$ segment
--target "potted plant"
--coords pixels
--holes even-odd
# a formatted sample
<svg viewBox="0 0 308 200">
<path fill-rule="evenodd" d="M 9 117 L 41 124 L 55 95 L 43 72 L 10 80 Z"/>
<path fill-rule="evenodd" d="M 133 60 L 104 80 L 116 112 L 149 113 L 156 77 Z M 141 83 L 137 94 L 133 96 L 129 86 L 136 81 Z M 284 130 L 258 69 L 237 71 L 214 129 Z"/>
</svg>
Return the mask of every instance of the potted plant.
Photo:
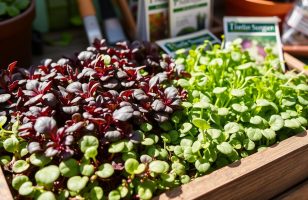
<svg viewBox="0 0 308 200">
<path fill-rule="evenodd" d="M 20 66 L 29 66 L 31 63 L 31 27 L 35 14 L 35 4 L 34 0 L 4 0 L 0 2 L 0 52 L 0 68 L 6 66 L 13 61 L 18 60 Z"/>
</svg>

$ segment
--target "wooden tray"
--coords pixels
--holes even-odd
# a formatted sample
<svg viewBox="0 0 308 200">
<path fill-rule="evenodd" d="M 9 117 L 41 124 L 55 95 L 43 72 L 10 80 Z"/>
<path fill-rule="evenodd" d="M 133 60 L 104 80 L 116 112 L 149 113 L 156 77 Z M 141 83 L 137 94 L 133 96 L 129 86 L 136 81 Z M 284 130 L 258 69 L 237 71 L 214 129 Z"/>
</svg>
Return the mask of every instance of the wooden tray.
<svg viewBox="0 0 308 200">
<path fill-rule="evenodd" d="M 226 199 L 231 200 L 249 200 L 270 199 L 280 194 L 289 188 L 308 178 L 308 130 L 295 136 L 289 138 L 264 150 L 243 159 L 213 172 L 208 175 L 198 178 L 191 182 L 166 192 L 154 198 L 155 200 L 180 199 L 186 200 L 195 199 L 222 200 Z M 0 167 L 0 190 L 1 200 L 13 200 L 10 190 Z M 290 68 L 300 71 L 305 64 L 288 54 L 285 54 L 286 62 Z"/>
</svg>

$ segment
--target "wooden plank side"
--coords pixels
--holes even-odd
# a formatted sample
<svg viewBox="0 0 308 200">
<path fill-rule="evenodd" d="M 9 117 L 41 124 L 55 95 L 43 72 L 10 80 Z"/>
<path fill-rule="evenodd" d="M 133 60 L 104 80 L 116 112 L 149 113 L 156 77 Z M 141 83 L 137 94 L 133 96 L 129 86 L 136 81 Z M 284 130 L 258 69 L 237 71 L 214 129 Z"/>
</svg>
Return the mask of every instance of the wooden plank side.
<svg viewBox="0 0 308 200">
<path fill-rule="evenodd" d="M 308 198 L 308 180 L 304 182 L 293 188 L 281 195 L 275 198 L 274 200 L 307 200 Z"/>
<path fill-rule="evenodd" d="M 215 171 L 212 173 L 203 177 L 198 178 L 190 183 L 166 192 L 155 198 L 156 200 L 179 199 L 189 200 L 190 199 L 200 199 L 223 200 L 221 199 L 235 200 L 239 199 L 244 200 L 263 199 L 267 199 L 271 198 L 303 180 L 308 177 L 308 137 L 307 131 L 292 137 L 261 152 L 252 155 L 237 162 Z"/>
<path fill-rule="evenodd" d="M 285 61 L 289 68 L 294 70 L 298 72 L 300 72 L 308 76 L 308 70 L 305 69 L 306 64 L 302 62 L 296 58 L 291 55 L 287 53 L 284 53 L 284 57 Z"/>
<path fill-rule="evenodd" d="M 7 183 L 1 167 L 0 168 L 0 199 L 7 200 L 13 200 L 13 198 Z"/>
</svg>

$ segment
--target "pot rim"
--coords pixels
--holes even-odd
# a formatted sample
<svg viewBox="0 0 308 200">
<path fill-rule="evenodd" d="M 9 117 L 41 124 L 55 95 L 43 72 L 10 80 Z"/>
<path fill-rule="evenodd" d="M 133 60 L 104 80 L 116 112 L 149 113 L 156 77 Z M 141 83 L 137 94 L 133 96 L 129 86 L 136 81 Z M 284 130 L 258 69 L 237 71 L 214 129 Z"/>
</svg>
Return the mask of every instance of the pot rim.
<svg viewBox="0 0 308 200">
<path fill-rule="evenodd" d="M 31 0 L 30 6 L 20 14 L 19 15 L 12 18 L 7 19 L 3 21 L 0 21 L 0 26 L 4 26 L 11 23 L 15 23 L 14 22 L 19 20 L 23 18 L 28 15 L 30 15 L 33 11 L 34 13 L 35 4 L 35 0 Z"/>
<path fill-rule="evenodd" d="M 294 3 L 284 2 L 286 3 L 278 2 L 271 1 L 265 0 L 242 0 L 250 3 L 262 4 L 260 5 L 269 6 L 289 6 L 293 4 Z"/>
</svg>

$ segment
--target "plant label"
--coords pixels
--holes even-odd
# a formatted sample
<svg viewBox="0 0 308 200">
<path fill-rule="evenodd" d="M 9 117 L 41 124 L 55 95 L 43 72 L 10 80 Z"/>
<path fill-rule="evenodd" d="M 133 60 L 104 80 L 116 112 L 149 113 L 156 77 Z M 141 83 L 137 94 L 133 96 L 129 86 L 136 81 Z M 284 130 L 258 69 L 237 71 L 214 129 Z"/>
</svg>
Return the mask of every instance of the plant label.
<svg viewBox="0 0 308 200">
<path fill-rule="evenodd" d="M 278 24 L 279 20 L 277 17 L 225 17 L 224 20 L 225 46 L 227 49 L 234 41 L 240 43 L 241 47 L 249 52 L 250 56 L 254 58 L 259 63 L 263 62 L 269 53 L 277 57 L 277 68 L 281 67 L 284 72 L 285 70 L 281 41 Z"/>
<path fill-rule="evenodd" d="M 197 46 L 202 44 L 205 42 L 203 41 L 208 41 L 212 44 L 220 44 L 220 40 L 214 35 L 210 32 L 206 30 L 202 30 L 204 31 L 200 31 L 183 36 L 162 40 L 156 42 L 166 53 L 170 55 L 174 55 L 175 54 L 177 50 L 184 49 L 187 51 L 193 47 L 193 46 Z"/>
</svg>

